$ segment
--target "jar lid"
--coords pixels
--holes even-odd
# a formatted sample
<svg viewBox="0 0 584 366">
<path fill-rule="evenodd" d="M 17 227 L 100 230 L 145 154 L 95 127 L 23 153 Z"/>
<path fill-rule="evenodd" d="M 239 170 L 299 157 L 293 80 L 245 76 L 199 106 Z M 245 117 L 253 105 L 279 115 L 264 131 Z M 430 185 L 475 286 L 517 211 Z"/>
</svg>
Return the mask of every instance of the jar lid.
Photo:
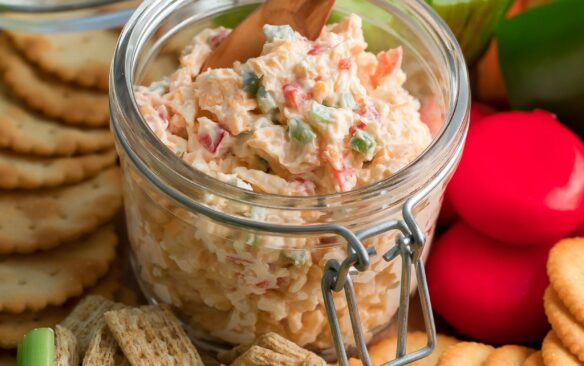
<svg viewBox="0 0 584 366">
<path fill-rule="evenodd" d="M 0 0 L 0 29 L 16 31 L 41 33 L 54 32 L 71 32 L 112 28 L 122 26 L 127 20 L 140 2 L 136 0 Z"/>
</svg>

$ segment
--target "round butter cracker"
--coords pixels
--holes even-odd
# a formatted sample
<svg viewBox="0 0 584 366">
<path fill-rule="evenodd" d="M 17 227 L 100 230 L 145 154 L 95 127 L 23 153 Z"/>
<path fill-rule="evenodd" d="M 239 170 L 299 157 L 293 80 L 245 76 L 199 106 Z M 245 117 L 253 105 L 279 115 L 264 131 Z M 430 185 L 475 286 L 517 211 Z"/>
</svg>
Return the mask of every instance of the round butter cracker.
<svg viewBox="0 0 584 366">
<path fill-rule="evenodd" d="M 542 355 L 541 351 L 537 351 L 529 356 L 524 362 L 522 366 L 544 366 Z"/>
<path fill-rule="evenodd" d="M 37 70 L 30 64 L 16 51 L 5 37 L 0 36 L 0 67 L 5 85 L 10 89 L 11 93 L 23 101 L 30 107 L 41 112 L 49 117 L 61 120 L 66 123 L 77 125 L 93 127 L 105 127 L 109 124 L 108 98 L 107 94 L 99 91 L 81 88 L 77 86 L 65 83 L 52 76 Z"/>
<path fill-rule="evenodd" d="M 116 255 L 115 249 L 118 241 L 114 227 L 110 224 L 77 241 L 69 243 L 53 250 L 26 256 L 6 256 L 0 257 L 0 278 L 4 279 L 0 283 L 0 312 L 22 313 L 27 310 L 38 311 L 51 305 L 56 306 L 64 304 L 70 298 L 80 296 L 84 290 L 96 284 L 99 278 L 106 274 Z"/>
<path fill-rule="evenodd" d="M 571 353 L 575 355 L 578 359 L 584 363 L 584 326 L 576 321 L 574 318 L 562 303 L 558 296 L 552 288 L 548 287 L 546 290 L 544 297 L 544 306 L 547 317 L 556 335 Z"/>
<path fill-rule="evenodd" d="M 553 330 L 548 333 L 543 342 L 542 347 L 542 355 L 545 366 L 581 366 L 582 364 L 577 360 L 575 356 L 570 353 L 561 342 Z"/>
<path fill-rule="evenodd" d="M 515 345 L 505 345 L 494 350 L 490 354 L 482 366 L 522 366 L 531 354 L 535 353 L 535 350 L 526 347 Z"/>
<path fill-rule="evenodd" d="M 551 285 L 560 300 L 579 323 L 584 325 L 584 238 L 572 238 L 562 240 L 551 249 L 547 264 L 547 271 Z"/>
<path fill-rule="evenodd" d="M 4 151 L 0 151 L 0 188 L 5 189 L 32 189 L 48 187 L 53 187 L 65 184 L 73 184 L 92 177 L 115 163 L 117 158 L 117 153 L 113 149 L 102 153 L 69 157 L 43 158 L 26 156 Z"/>
<path fill-rule="evenodd" d="M 24 109 L 16 102 L 6 96 L 5 92 L 0 92 L 0 148 L 9 149 L 18 153 L 42 156 L 68 156 L 93 153 L 112 148 L 114 144 L 113 137 L 108 129 L 85 129 L 64 125 L 55 120 L 50 119 Z M 0 91 L 5 88 L 0 84 Z"/>
<path fill-rule="evenodd" d="M 24 335 L 33 329 L 41 327 L 52 327 L 64 320 L 79 302 L 79 301 L 87 296 L 94 295 L 99 295 L 111 300 L 120 288 L 121 272 L 118 266 L 114 264 L 108 273 L 93 287 L 84 292 L 81 298 L 70 299 L 64 304 L 60 306 L 50 306 L 38 311 L 25 311 L 19 314 L 14 314 L 6 312 L 0 312 L 0 348 L 5 348 L 9 349 L 16 348 Z"/>
<path fill-rule="evenodd" d="M 448 348 L 443 352 L 438 361 L 437 366 L 459 366 L 463 365 L 468 366 L 482 366 L 483 364 L 494 350 L 493 346 L 472 342 L 460 342 Z"/>
<path fill-rule="evenodd" d="M 391 360 L 395 359 L 397 347 L 397 336 L 393 336 L 376 343 L 369 347 L 369 353 L 373 365 L 380 365 L 386 363 Z M 442 334 L 437 334 L 436 346 L 434 352 L 427 357 L 409 364 L 415 366 L 435 366 L 444 350 L 451 346 L 460 342 L 460 341 L 453 337 Z M 421 349 L 427 345 L 427 337 L 425 332 L 416 331 L 408 333 L 407 338 L 406 351 L 409 353 L 417 351 Z M 349 360 L 350 366 L 354 366 L 361 365 L 361 361 L 357 359 L 353 358 Z"/>
<path fill-rule="evenodd" d="M 29 62 L 34 63 L 47 72 L 53 74 L 67 82 L 73 82 L 85 87 L 96 87 L 104 91 L 108 91 L 109 68 L 118 38 L 118 33 L 110 30 L 94 30 L 92 31 L 59 33 L 47 34 L 12 32 L 8 33 L 16 48 L 26 57 Z"/>
<path fill-rule="evenodd" d="M 119 168 L 112 167 L 85 181 L 77 184 L 54 188 L 29 191 L 5 191 L 0 194 L 0 254 L 25 253 L 54 248 L 61 244 L 78 238 L 91 232 L 112 219 L 119 210 L 122 203 L 121 182 Z"/>
</svg>

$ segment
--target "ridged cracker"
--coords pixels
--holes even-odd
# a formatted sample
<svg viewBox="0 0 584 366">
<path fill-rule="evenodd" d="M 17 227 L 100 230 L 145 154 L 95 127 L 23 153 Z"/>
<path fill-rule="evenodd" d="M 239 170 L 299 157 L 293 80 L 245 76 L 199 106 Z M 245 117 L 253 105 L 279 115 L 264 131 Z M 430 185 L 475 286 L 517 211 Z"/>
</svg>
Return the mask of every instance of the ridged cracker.
<svg viewBox="0 0 584 366">
<path fill-rule="evenodd" d="M 88 154 L 113 148 L 113 137 L 110 131 L 106 129 L 83 129 L 71 126 L 67 126 L 22 108 L 14 101 L 0 93 L 0 147 L 20 153 L 42 156 L 69 156 L 79 154 Z"/>
<path fill-rule="evenodd" d="M 584 324 L 584 238 L 563 239 L 551 249 L 547 264 L 547 271 L 551 285 L 563 303 L 574 317 L 580 324 Z"/>
<path fill-rule="evenodd" d="M 447 348 L 442 354 L 439 359 L 437 366 L 482 366 L 489 356 L 494 350 L 493 346 L 472 342 L 461 342 Z"/>
<path fill-rule="evenodd" d="M 55 328 L 55 357 L 54 366 L 78 366 L 79 362 L 79 357 L 77 347 L 77 340 L 73 333 L 67 329 L 58 325 Z"/>
<path fill-rule="evenodd" d="M 94 230 L 98 227 L 112 219 L 121 206 L 121 185 L 119 168 L 113 167 L 100 173 L 96 176 L 86 181 L 73 185 L 35 191 L 0 192 L 0 253 L 4 254 L 13 253 L 28 253 L 43 249 L 51 249 L 61 244 L 78 238 Z"/>
<path fill-rule="evenodd" d="M 21 99 L 29 106 L 34 109 L 42 112 L 49 117 L 56 118 L 70 124 L 97 127 L 106 127 L 109 121 L 108 104 L 108 95 L 102 92 L 88 89 L 83 89 L 77 86 L 65 83 L 52 76 L 37 70 L 30 64 L 16 51 L 5 37 L 0 36 L 0 67 L 3 71 L 3 80 L 12 93 Z"/>
<path fill-rule="evenodd" d="M 89 345 L 95 334 L 105 323 L 103 316 L 105 312 L 124 307 L 123 304 L 117 303 L 100 296 L 87 296 L 81 301 L 69 315 L 60 324 L 74 333 L 78 340 L 80 356 L 84 355 Z"/>
<path fill-rule="evenodd" d="M 114 337 L 128 359 L 133 366 L 172 366 L 177 365 L 203 366 L 202 360 L 196 349 L 182 328 L 179 322 L 166 305 L 157 305 L 155 306 L 146 306 L 139 308 L 129 308 L 106 312 L 104 316 L 107 324 Z"/>
<path fill-rule="evenodd" d="M 90 342 L 83 360 L 83 366 L 129 366 L 130 364 L 105 323 L 94 333 L 93 339 Z"/>
<path fill-rule="evenodd" d="M 114 149 L 101 153 L 68 157 L 46 158 L 30 157 L 0 150 L 0 188 L 5 189 L 33 189 L 59 186 L 65 184 L 73 184 L 92 177 L 115 163 L 117 159 L 117 155 Z"/>
<path fill-rule="evenodd" d="M 53 327 L 65 319 L 81 299 L 72 299 L 60 306 L 49 306 L 39 311 L 26 311 L 19 314 L 6 313 L 4 312 L 0 313 L 0 348 L 4 348 L 11 349 L 16 347 L 26 333 L 35 328 L 46 327 Z M 95 286 L 86 291 L 83 296 L 95 295 L 99 295 L 109 299 L 112 299 L 120 285 L 121 272 L 116 268 L 112 266 L 112 268 L 105 277 L 101 278 Z"/>
<path fill-rule="evenodd" d="M 95 31 L 73 32 L 48 34 L 9 32 L 9 36 L 18 50 L 31 62 L 36 64 L 45 71 L 55 75 L 67 82 L 73 82 L 86 87 L 96 87 L 104 91 L 108 90 L 109 67 L 112 59 L 118 37 L 117 33 L 110 30 L 93 30 Z"/>
<path fill-rule="evenodd" d="M 94 285 L 101 276 L 105 275 L 116 254 L 115 249 L 118 240 L 112 225 L 108 225 L 79 240 L 50 251 L 40 253 L 30 256 L 3 256 L 0 261 L 0 311 L 18 313 L 28 310 L 38 311 L 50 305 L 62 305 L 67 299 L 82 295 L 83 290 Z"/>
<path fill-rule="evenodd" d="M 544 366 L 543 359 L 541 351 L 537 351 L 529 356 L 524 362 L 522 366 Z"/>
<path fill-rule="evenodd" d="M 575 356 L 571 354 L 561 342 L 553 330 L 548 333 L 543 342 L 542 347 L 542 356 L 545 366 L 580 366 L 582 365 Z"/>
<path fill-rule="evenodd" d="M 578 359 L 584 363 L 584 326 L 576 321 L 574 317 L 570 313 L 563 304 L 555 292 L 550 286 L 546 290 L 544 297 L 544 306 L 547 317 L 556 335 L 571 353 L 575 355 Z"/>
<path fill-rule="evenodd" d="M 507 345 L 500 347 L 491 352 L 487 359 L 482 366 L 522 366 L 523 364 L 531 354 L 535 353 L 534 349 L 516 345 Z"/>
</svg>

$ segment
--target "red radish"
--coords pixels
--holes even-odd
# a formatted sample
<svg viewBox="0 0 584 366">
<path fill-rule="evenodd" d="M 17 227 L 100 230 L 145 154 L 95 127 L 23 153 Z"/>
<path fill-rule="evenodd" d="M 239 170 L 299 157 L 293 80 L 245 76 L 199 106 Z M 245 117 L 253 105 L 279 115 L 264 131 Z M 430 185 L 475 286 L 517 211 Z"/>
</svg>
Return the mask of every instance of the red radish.
<svg viewBox="0 0 584 366">
<path fill-rule="evenodd" d="M 543 308 L 543 293 L 548 284 L 546 269 L 547 256 L 551 245 L 532 247 L 509 246 L 484 236 L 462 222 L 455 225 L 440 237 L 433 248 L 427 263 L 427 274 L 432 304 L 435 311 L 460 332 L 480 341 L 494 344 L 525 343 L 540 341 L 546 333 L 549 327 Z"/>
<path fill-rule="evenodd" d="M 459 218 L 453 205 L 450 198 L 449 189 L 447 188 L 444 196 L 442 206 L 438 220 L 438 224 L 444 226 L 449 226 L 457 222 Z M 496 113 L 496 110 L 489 106 L 478 102 L 472 102 L 470 110 L 470 123 L 476 123 L 483 118 Z M 428 123 L 427 119 L 423 119 L 424 122 Z M 425 117 L 429 120 L 431 118 Z"/>
<path fill-rule="evenodd" d="M 577 136 L 559 122 L 548 112 L 537 110 L 533 112 L 508 112 L 495 114 L 482 119 L 479 123 L 471 124 L 462 160 L 449 186 L 449 195 L 456 210 L 463 220 L 484 234 L 501 241 L 513 244 L 535 244 L 557 241 L 574 230 L 584 220 L 584 145 Z"/>
<path fill-rule="evenodd" d="M 569 236 L 578 237 L 584 237 L 584 223 L 583 221 L 577 229 Z"/>
</svg>

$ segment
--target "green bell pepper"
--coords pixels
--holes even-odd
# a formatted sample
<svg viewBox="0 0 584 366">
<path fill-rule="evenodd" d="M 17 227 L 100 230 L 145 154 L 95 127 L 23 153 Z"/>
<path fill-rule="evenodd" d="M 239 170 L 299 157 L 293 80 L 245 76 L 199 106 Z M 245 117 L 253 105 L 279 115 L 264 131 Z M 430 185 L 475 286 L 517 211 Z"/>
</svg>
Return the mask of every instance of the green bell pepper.
<svg viewBox="0 0 584 366">
<path fill-rule="evenodd" d="M 525 109 L 542 108 L 557 114 L 560 120 L 568 125 L 582 136 L 584 136 L 584 0 L 558 0 L 549 4 L 535 7 L 501 23 L 497 33 L 499 60 L 511 105 L 516 109 Z"/>
</svg>

